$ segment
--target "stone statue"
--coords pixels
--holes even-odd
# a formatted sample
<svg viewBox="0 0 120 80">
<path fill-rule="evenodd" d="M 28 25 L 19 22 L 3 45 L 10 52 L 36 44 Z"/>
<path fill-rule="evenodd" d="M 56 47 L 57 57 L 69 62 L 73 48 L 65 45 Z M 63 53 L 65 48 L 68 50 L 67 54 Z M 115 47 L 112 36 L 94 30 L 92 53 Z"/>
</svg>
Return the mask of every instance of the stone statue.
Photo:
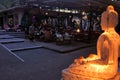
<svg viewBox="0 0 120 80">
<path fill-rule="evenodd" d="M 101 22 L 101 26 L 103 31 L 104 29 L 104 33 L 102 33 L 98 39 L 97 44 L 97 55 L 93 54 L 91 54 L 86 58 L 85 59 L 82 55 L 79 59 L 75 59 L 73 64 L 71 64 L 68 68 L 63 70 L 62 73 L 63 80 L 108 80 L 114 78 L 114 76 L 116 76 L 118 69 L 118 57 L 119 41 L 119 36 L 116 32 L 114 28 L 117 25 L 118 21 L 118 13 L 115 11 L 113 6 L 111 5 L 108 6 L 106 11 L 102 13 Z"/>
</svg>

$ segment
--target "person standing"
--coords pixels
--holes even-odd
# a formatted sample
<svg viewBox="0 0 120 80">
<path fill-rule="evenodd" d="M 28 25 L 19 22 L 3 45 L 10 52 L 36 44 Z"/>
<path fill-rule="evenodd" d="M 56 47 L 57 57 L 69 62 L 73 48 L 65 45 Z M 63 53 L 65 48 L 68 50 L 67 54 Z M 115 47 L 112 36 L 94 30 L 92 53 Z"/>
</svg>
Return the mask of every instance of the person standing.
<svg viewBox="0 0 120 80">
<path fill-rule="evenodd" d="M 29 27 L 29 40 L 33 42 L 34 40 L 34 27 L 35 29 L 34 24 L 31 24 Z"/>
</svg>

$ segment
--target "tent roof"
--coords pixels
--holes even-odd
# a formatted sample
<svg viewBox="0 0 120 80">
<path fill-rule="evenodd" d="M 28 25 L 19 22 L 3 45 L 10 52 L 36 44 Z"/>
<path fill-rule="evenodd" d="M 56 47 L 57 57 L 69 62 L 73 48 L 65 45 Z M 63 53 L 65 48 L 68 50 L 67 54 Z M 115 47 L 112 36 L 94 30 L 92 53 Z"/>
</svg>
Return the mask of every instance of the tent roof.
<svg viewBox="0 0 120 80">
<path fill-rule="evenodd" d="M 112 5 L 116 7 L 118 10 L 120 7 L 120 5 L 117 3 L 113 1 L 107 0 L 46 0 L 42 1 L 40 0 L 40 3 L 41 1 L 43 5 L 46 5 L 50 7 L 55 7 L 64 8 L 79 9 L 89 10 L 91 7 L 95 7 L 93 9 L 95 10 L 99 8 L 105 9 L 108 5 Z"/>
<path fill-rule="evenodd" d="M 42 7 L 54 8 L 55 7 L 61 8 L 76 9 L 86 11 L 90 11 L 90 10 L 94 11 L 101 10 L 101 11 L 105 10 L 108 5 L 113 5 L 118 11 L 120 8 L 120 4 L 117 3 L 113 1 L 107 0 L 32 0 L 34 1 L 30 1 L 29 4 L 37 4 Z M 11 8 L 3 10 L 6 11 L 10 10 L 15 8 L 14 7 Z M 23 5 L 26 6 L 28 5 Z"/>
<path fill-rule="evenodd" d="M 6 7 L 1 4 L 0 5 L 0 11 L 6 9 Z"/>
</svg>

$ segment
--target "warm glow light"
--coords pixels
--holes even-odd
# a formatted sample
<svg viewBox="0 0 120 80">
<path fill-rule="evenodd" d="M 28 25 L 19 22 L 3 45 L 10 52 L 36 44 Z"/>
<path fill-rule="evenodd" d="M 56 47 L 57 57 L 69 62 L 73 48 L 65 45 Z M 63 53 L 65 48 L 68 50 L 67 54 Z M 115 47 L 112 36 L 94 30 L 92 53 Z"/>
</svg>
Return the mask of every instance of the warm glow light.
<svg viewBox="0 0 120 80">
<path fill-rule="evenodd" d="M 63 9 L 62 9 L 57 8 L 52 11 L 56 11 L 59 12 L 72 13 L 80 13 L 76 10 L 68 10 L 67 8 Z"/>
<path fill-rule="evenodd" d="M 82 18 L 85 20 L 87 20 L 87 15 L 86 15 Z"/>
<path fill-rule="evenodd" d="M 104 73 L 105 71 L 103 70 L 107 70 L 105 69 L 109 68 L 109 65 L 104 65 L 92 64 L 88 64 L 92 67 L 96 69 L 95 70 L 96 73 L 100 71 L 100 73 Z M 112 68 L 111 67 L 111 69 L 112 69 Z M 109 73 L 109 70 L 108 71 Z"/>
<path fill-rule="evenodd" d="M 82 15 L 86 15 L 86 11 L 85 13 L 83 10 Z"/>
<path fill-rule="evenodd" d="M 64 9 L 60 9 L 60 12 L 65 12 L 65 10 Z"/>
<path fill-rule="evenodd" d="M 78 34 L 80 31 L 80 29 L 77 29 Z"/>
<path fill-rule="evenodd" d="M 46 15 L 48 15 L 47 11 L 45 14 Z"/>
</svg>

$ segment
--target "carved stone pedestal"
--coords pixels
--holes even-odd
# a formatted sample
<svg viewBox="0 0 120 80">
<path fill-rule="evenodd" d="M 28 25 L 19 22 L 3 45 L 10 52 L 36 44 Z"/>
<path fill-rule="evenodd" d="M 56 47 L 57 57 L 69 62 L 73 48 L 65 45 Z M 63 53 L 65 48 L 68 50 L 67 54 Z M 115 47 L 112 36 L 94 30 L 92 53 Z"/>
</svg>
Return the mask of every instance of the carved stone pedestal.
<svg viewBox="0 0 120 80">
<path fill-rule="evenodd" d="M 62 77 L 64 77 L 60 80 L 120 80 L 120 73 L 118 72 L 116 76 L 110 79 L 109 79 L 95 78 L 94 76 L 92 77 L 88 77 L 83 75 L 79 75 L 68 72 L 67 68 L 66 70 L 65 68 L 62 72 Z"/>
</svg>

